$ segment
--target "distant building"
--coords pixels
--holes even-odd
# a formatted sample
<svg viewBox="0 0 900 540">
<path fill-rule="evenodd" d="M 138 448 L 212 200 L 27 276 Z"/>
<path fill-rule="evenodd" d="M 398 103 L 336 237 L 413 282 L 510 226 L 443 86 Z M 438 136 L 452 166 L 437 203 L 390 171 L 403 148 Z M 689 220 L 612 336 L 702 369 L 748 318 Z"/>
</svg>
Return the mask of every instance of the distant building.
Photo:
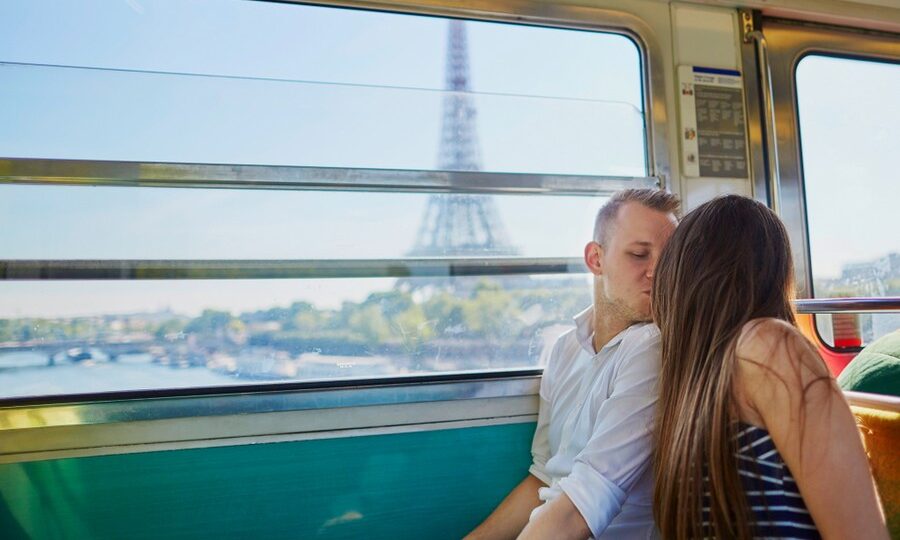
<svg viewBox="0 0 900 540">
<path fill-rule="evenodd" d="M 831 280 L 816 280 L 816 297 L 841 297 L 852 296 L 873 297 L 896 296 L 900 295 L 900 253 L 894 252 L 870 261 L 844 264 L 839 278 Z M 854 319 L 861 332 L 863 343 L 867 343 L 881 336 L 900 328 L 900 313 L 880 313 L 876 314 L 848 315 Z M 819 324 L 825 338 L 830 340 L 832 333 L 828 324 Z M 834 320 L 834 340 L 838 338 L 838 322 Z"/>
<path fill-rule="evenodd" d="M 845 264 L 837 284 L 857 292 L 853 293 L 861 296 L 886 296 L 899 293 L 896 291 L 890 291 L 894 286 L 890 283 L 895 280 L 900 280 L 900 253 L 891 253 L 872 261 Z"/>
</svg>

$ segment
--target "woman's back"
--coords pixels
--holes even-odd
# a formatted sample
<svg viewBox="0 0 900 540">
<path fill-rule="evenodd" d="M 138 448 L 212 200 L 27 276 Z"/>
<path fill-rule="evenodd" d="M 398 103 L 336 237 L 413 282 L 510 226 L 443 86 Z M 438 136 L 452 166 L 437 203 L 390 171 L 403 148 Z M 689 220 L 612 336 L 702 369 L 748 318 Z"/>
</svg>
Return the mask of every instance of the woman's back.
<svg viewBox="0 0 900 540">
<path fill-rule="evenodd" d="M 776 319 L 755 319 L 744 326 L 735 349 L 736 373 L 733 387 L 736 416 L 743 427 L 737 446 L 737 465 L 754 523 L 774 523 L 774 535 L 758 528 L 757 536 L 784 538 L 819 538 L 819 530 L 832 536 L 883 539 L 886 535 L 869 468 L 856 425 L 848 406 L 827 367 L 812 346 L 792 324 Z M 770 491 L 762 506 L 756 494 L 760 491 Z"/>
<path fill-rule="evenodd" d="M 751 511 L 749 521 L 755 538 L 784 538 L 817 539 L 821 537 L 799 491 L 796 481 L 783 460 L 769 434 L 764 428 L 744 423 L 737 423 L 735 462 L 746 499 Z M 708 523 L 709 511 L 709 499 L 704 501 L 703 518 Z"/>
</svg>

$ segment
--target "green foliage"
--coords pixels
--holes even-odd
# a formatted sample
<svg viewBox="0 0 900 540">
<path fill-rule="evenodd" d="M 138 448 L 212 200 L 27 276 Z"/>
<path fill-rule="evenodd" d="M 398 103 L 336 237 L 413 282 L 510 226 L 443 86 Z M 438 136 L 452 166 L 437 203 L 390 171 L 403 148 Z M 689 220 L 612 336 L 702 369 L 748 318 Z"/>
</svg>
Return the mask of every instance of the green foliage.
<svg viewBox="0 0 900 540">
<path fill-rule="evenodd" d="M 367 298 L 362 305 L 364 306 L 377 305 L 386 318 L 392 318 L 401 313 L 413 307 L 414 303 L 412 296 L 409 292 L 394 289 L 389 291 L 372 293 Z"/>
<path fill-rule="evenodd" d="M 0 342 L 14 341 L 15 336 L 15 328 L 16 321 L 5 319 L 0 319 Z"/>
<path fill-rule="evenodd" d="M 304 311 L 293 314 L 292 318 L 283 326 L 287 330 L 296 330 L 299 335 L 313 336 L 327 324 L 327 313 L 316 311 Z"/>
<path fill-rule="evenodd" d="M 398 335 L 405 349 L 411 353 L 417 351 L 421 345 L 431 338 L 434 332 L 428 321 L 422 306 L 413 303 L 408 309 L 398 313 L 391 319 L 392 327 L 395 331 L 395 335 Z"/>
<path fill-rule="evenodd" d="M 463 308 L 466 301 L 445 292 L 442 292 L 433 296 L 423 304 L 422 309 L 433 334 L 442 335 L 446 333 L 460 333 L 464 328 Z"/>
<path fill-rule="evenodd" d="M 233 316 L 229 312 L 209 309 L 191 320 L 176 316 L 161 321 L 147 322 L 139 318 L 122 320 L 113 325 L 114 317 L 93 317 L 65 319 L 0 319 L 0 341 L 21 342 L 34 340 L 101 339 L 123 333 L 150 333 L 159 341 L 184 332 L 227 341 L 237 345 L 248 342 L 276 346 L 295 346 L 299 348 L 319 342 L 334 346 L 343 343 L 353 347 L 399 347 L 413 354 L 432 340 L 484 340 L 496 345 L 510 344 L 537 331 L 542 324 L 566 321 L 591 301 L 587 288 L 578 280 L 550 282 L 545 286 L 533 283 L 523 287 L 510 286 L 497 279 L 482 278 L 470 288 L 418 291 L 416 296 L 405 290 L 397 289 L 372 293 L 362 303 L 344 302 L 339 310 L 319 309 L 309 302 L 297 301 L 286 307 L 279 307 Z"/>
<path fill-rule="evenodd" d="M 900 278 L 894 278 L 896 279 L 891 279 L 886 282 L 887 296 L 900 296 Z"/>
<path fill-rule="evenodd" d="M 227 329 L 233 318 L 229 312 L 209 309 L 205 309 L 202 314 L 188 323 L 185 329 L 186 332 L 202 334 L 215 334 L 223 332 Z"/>
<path fill-rule="evenodd" d="M 479 284 L 474 291 L 473 297 L 464 304 L 462 312 L 464 324 L 469 333 L 495 341 L 505 341 L 518 337 L 523 327 L 518 321 L 519 308 L 513 297 L 507 292 L 493 286 Z"/>
<path fill-rule="evenodd" d="M 157 325 L 153 333 L 156 338 L 160 340 L 166 339 L 173 335 L 177 335 L 185 330 L 186 324 L 184 321 L 173 318 L 174 319 L 169 319 Z"/>
<path fill-rule="evenodd" d="M 364 304 L 352 310 L 347 318 L 348 328 L 352 333 L 362 337 L 367 343 L 376 344 L 389 341 L 391 334 L 390 324 L 383 314 L 380 308 L 377 304 Z"/>
<path fill-rule="evenodd" d="M 246 321 L 275 322 L 282 322 L 290 320 L 294 313 L 291 308 L 276 307 L 266 310 L 256 312 L 247 316 L 240 317 Z"/>
<path fill-rule="evenodd" d="M 332 312 L 328 311 L 319 310 L 313 305 L 307 302 L 294 302 L 290 308 L 291 317 L 289 322 L 285 326 L 286 329 L 294 329 L 301 335 L 309 337 L 315 337 L 321 335 L 322 331 L 328 327 L 332 316 Z"/>
<path fill-rule="evenodd" d="M 36 340 L 56 341 L 70 339 L 94 339 L 106 329 L 102 323 L 92 319 L 80 318 L 72 319 L 8 319 L 0 320 L 0 342 L 11 341 L 26 342 Z"/>
</svg>

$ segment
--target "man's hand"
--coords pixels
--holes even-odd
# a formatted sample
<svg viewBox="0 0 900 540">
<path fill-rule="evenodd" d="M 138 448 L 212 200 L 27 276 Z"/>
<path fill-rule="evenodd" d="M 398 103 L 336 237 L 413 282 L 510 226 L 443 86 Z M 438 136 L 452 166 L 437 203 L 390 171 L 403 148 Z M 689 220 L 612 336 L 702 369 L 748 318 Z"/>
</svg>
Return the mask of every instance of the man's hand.
<svg viewBox="0 0 900 540">
<path fill-rule="evenodd" d="M 556 498 L 547 504 L 536 517 L 534 521 L 529 522 L 517 539 L 522 540 L 546 539 L 551 538 L 555 540 L 583 540 L 591 537 L 591 531 L 581 514 L 566 494 L 562 493 Z"/>
<path fill-rule="evenodd" d="M 541 501 L 538 497 L 538 489 L 546 486 L 543 482 L 529 473 L 521 483 L 515 488 L 509 494 L 482 524 L 466 536 L 464 540 L 480 540 L 484 539 L 497 540 L 515 539 L 526 525 L 533 509 L 540 505 Z"/>
</svg>

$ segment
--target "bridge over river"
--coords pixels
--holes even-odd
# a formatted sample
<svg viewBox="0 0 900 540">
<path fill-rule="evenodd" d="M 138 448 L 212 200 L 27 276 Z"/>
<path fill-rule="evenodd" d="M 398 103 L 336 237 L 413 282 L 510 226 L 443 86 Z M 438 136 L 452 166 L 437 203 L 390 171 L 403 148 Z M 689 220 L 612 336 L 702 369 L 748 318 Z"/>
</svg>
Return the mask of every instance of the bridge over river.
<svg viewBox="0 0 900 540">
<path fill-rule="evenodd" d="M 64 340 L 34 340 L 22 342 L 12 342 L 0 343 L 0 355 L 6 353 L 27 352 L 46 356 L 48 366 L 52 366 L 58 360 L 62 358 L 75 362 L 90 359 L 94 356 L 90 351 L 98 351 L 110 361 L 116 361 L 119 356 L 128 355 L 149 354 L 155 357 L 166 356 L 184 352 L 186 346 L 185 342 L 166 342 L 147 337 L 137 339 L 119 340 L 72 339 Z"/>
</svg>

